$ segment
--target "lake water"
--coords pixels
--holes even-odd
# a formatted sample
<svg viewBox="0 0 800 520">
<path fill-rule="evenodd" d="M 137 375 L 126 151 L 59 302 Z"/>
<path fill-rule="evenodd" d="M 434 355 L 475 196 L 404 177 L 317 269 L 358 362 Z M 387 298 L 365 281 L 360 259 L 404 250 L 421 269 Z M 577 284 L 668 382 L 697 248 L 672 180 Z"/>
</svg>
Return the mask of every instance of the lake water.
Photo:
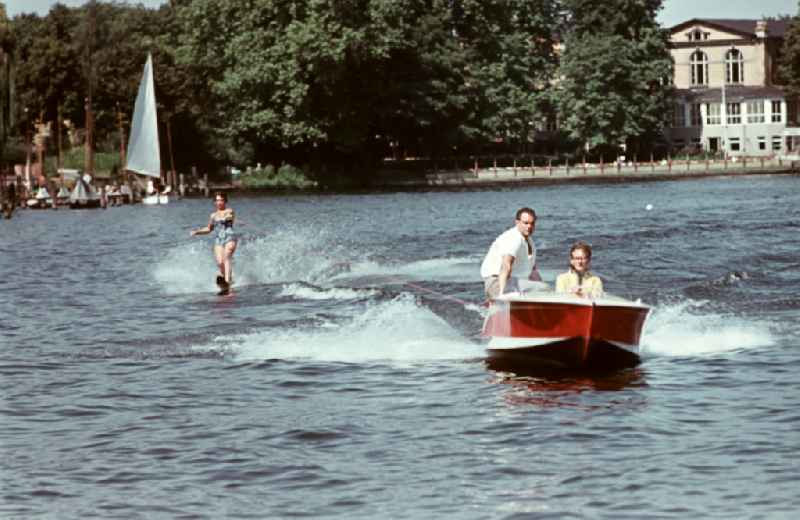
<svg viewBox="0 0 800 520">
<path fill-rule="evenodd" d="M 0 227 L 0 518 L 614 518 L 794 518 L 800 507 L 800 177 L 787 175 L 591 185 L 570 184 L 473 191 L 232 197 L 243 237 L 235 258 L 235 290 L 229 297 L 216 296 L 210 241 L 188 233 L 205 224 L 213 206 L 210 200 L 183 200 L 165 207 L 129 206 L 104 210 L 21 211 Z M 605 376 L 532 377 L 495 372 L 485 366 L 479 264 L 494 236 L 511 226 L 516 208 L 534 206 L 539 216 L 534 237 L 546 281 L 565 269 L 569 243 L 579 238 L 594 244 L 593 266 L 610 292 L 654 305 L 642 338 L 643 363 L 637 368 Z"/>
</svg>

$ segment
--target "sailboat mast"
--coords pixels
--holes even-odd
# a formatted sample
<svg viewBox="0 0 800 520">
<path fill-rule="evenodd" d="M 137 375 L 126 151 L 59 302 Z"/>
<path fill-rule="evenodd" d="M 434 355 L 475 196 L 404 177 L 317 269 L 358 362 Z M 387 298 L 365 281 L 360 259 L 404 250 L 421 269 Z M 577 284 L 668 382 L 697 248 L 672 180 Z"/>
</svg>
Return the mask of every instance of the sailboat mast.
<svg viewBox="0 0 800 520">
<path fill-rule="evenodd" d="M 93 127 L 91 103 L 91 88 L 89 94 L 87 97 L 85 103 L 86 124 L 85 133 L 85 172 L 93 176 L 94 172 L 94 161 L 92 144 L 93 134 Z"/>
<path fill-rule="evenodd" d="M 177 183 L 176 173 L 175 169 L 173 151 L 172 147 L 171 128 L 170 119 L 171 121 L 171 114 L 168 114 L 166 124 L 167 122 L 167 132 L 168 146 L 170 158 L 171 174 L 169 182 L 174 188 Z"/>
<path fill-rule="evenodd" d="M 62 134 L 61 129 L 62 123 L 61 106 L 60 101 L 57 107 L 57 119 L 56 123 L 57 139 L 58 156 L 57 157 L 57 169 L 59 173 L 63 166 Z M 63 177 L 61 180 L 63 186 Z"/>
<path fill-rule="evenodd" d="M 96 0 L 91 0 L 88 7 L 88 24 L 86 52 L 87 78 L 87 96 L 85 102 L 86 123 L 85 156 L 85 171 L 90 175 L 94 176 L 93 135 L 94 131 L 92 105 L 92 95 L 94 79 L 94 70 L 92 58 L 94 44 L 96 23 Z"/>
<path fill-rule="evenodd" d="M 120 138 L 120 160 L 121 170 L 124 171 L 127 165 L 126 160 L 125 150 L 126 146 L 125 141 L 125 135 L 123 123 L 123 115 L 119 107 L 119 102 L 116 105 L 117 110 L 117 114 L 118 126 Z"/>
</svg>

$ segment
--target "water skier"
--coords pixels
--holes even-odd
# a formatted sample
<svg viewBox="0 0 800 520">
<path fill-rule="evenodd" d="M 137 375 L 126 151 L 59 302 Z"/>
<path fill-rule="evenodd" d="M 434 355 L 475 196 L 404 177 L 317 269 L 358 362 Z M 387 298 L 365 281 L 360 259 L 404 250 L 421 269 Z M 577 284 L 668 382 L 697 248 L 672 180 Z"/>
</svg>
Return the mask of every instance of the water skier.
<svg viewBox="0 0 800 520">
<path fill-rule="evenodd" d="M 238 238 L 233 228 L 235 217 L 234 209 L 227 207 L 227 194 L 218 191 L 215 196 L 215 204 L 216 210 L 210 214 L 208 226 L 190 231 L 191 236 L 208 234 L 214 232 L 214 256 L 220 272 L 216 279 L 221 294 L 226 294 L 229 290 L 232 283 L 232 258 L 237 246 Z"/>
</svg>

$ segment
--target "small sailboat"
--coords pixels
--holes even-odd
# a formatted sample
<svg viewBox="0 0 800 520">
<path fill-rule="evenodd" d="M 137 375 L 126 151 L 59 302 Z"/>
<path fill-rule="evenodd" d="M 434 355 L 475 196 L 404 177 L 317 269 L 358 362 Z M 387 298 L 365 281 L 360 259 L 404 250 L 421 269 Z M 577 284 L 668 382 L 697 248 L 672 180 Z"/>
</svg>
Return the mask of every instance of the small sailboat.
<svg viewBox="0 0 800 520">
<path fill-rule="evenodd" d="M 59 206 L 65 204 L 69 202 L 70 195 L 70 191 L 63 185 L 62 185 L 57 193 L 56 198 L 56 202 Z"/>
<path fill-rule="evenodd" d="M 169 202 L 171 188 L 169 186 L 163 191 L 157 190 L 158 183 L 152 180 L 161 178 L 161 164 L 158 131 L 156 103 L 151 55 L 148 54 L 136 99 L 127 152 L 126 170 L 149 177 L 146 192 L 142 200 L 143 204 L 165 204 Z"/>
<path fill-rule="evenodd" d="M 87 175 L 77 179 L 74 187 L 69 196 L 69 206 L 73 209 L 88 209 L 101 207 L 101 197 L 94 188 L 91 183 L 91 178 Z"/>
<path fill-rule="evenodd" d="M 46 186 L 41 186 L 38 191 L 34 197 L 28 199 L 26 202 L 27 207 L 31 209 L 43 209 L 47 208 L 52 207 L 53 201 L 51 196 Z"/>
</svg>

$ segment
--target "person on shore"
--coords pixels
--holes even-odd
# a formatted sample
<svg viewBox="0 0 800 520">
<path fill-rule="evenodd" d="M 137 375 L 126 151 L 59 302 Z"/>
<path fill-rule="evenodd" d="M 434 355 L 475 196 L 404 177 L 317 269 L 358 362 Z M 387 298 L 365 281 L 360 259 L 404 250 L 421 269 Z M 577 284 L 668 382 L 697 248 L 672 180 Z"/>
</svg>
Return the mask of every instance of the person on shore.
<svg viewBox="0 0 800 520">
<path fill-rule="evenodd" d="M 12 216 L 17 203 L 16 200 L 17 196 L 15 183 L 11 182 L 13 183 L 9 183 L 5 190 L 5 198 L 2 202 L 2 213 L 5 219 L 10 219 Z"/>
<path fill-rule="evenodd" d="M 109 201 L 106 184 L 102 186 L 100 186 L 99 191 L 100 201 L 100 205 L 102 209 L 107 209 Z"/>
<path fill-rule="evenodd" d="M 133 203 L 134 197 L 133 191 L 129 184 L 123 183 L 120 188 L 121 200 L 121 204 L 125 203 L 129 204 Z"/>
<path fill-rule="evenodd" d="M 237 246 L 238 238 L 233 228 L 235 217 L 234 209 L 227 207 L 227 195 L 221 191 L 215 194 L 215 211 L 210 214 L 208 226 L 190 231 L 191 236 L 208 234 L 214 232 L 214 254 L 220 273 L 217 277 L 217 283 L 220 288 L 221 293 L 227 293 L 232 283 L 232 258 Z"/>
<path fill-rule="evenodd" d="M 596 298 L 602 296 L 603 292 L 603 284 L 601 279 L 589 271 L 591 262 L 592 250 L 590 245 L 582 241 L 578 241 L 571 246 L 569 253 L 569 270 L 559 275 L 556 280 L 556 292 L 574 294 L 581 297 L 590 298 Z"/>
<path fill-rule="evenodd" d="M 118 185 L 115 181 L 113 184 L 105 186 L 107 190 L 106 194 L 108 201 L 109 206 L 116 206 L 120 204 L 120 198 L 121 196 Z"/>
<path fill-rule="evenodd" d="M 482 263 L 480 273 L 484 281 L 485 292 L 488 300 L 490 301 L 507 292 L 519 290 L 518 279 L 525 278 L 535 281 L 541 281 L 541 277 L 537 268 L 536 259 L 536 250 L 531 240 L 535 228 L 536 218 L 535 211 L 528 207 L 522 207 L 516 212 L 515 225 L 498 236 L 491 245 Z"/>
</svg>

